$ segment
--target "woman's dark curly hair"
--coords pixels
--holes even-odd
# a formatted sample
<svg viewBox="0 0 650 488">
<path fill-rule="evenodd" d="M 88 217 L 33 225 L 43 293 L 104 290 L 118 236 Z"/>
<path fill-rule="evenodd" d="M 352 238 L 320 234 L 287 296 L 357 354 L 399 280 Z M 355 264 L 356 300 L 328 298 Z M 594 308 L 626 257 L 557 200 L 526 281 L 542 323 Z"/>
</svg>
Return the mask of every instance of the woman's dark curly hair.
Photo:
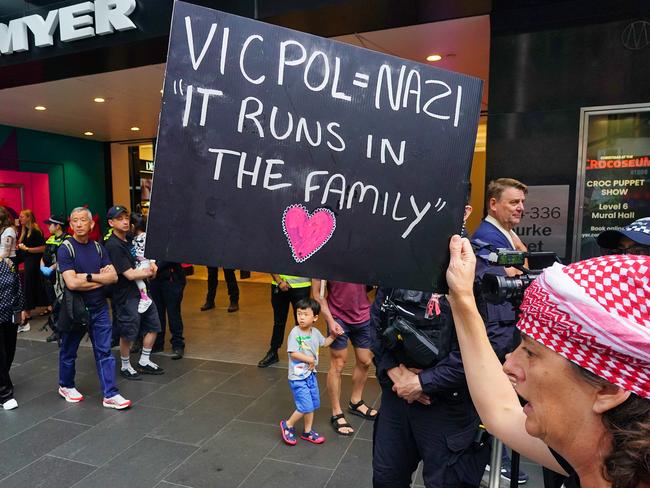
<svg viewBox="0 0 650 488">
<path fill-rule="evenodd" d="M 612 483 L 612 488 L 636 488 L 650 484 L 650 400 L 638 396 L 633 393 L 626 401 L 602 415 L 602 421 L 612 437 L 612 445 L 611 450 L 604 460 L 603 469 L 604 478 Z M 584 379 L 596 387 L 611 385 L 609 382 L 574 364 Z"/>
</svg>

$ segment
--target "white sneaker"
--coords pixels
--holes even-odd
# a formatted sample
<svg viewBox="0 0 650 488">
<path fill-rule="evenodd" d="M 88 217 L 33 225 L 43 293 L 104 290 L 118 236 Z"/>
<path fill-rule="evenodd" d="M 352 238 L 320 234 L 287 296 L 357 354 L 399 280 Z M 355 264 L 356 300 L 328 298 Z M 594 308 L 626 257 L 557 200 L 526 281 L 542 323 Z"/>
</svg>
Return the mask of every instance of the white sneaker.
<svg viewBox="0 0 650 488">
<path fill-rule="evenodd" d="M 18 327 L 17 332 L 19 333 L 23 332 L 27 332 L 31 330 L 31 327 L 29 322 L 24 323 L 26 324 L 20 325 Z"/>
<path fill-rule="evenodd" d="M 16 400 L 12 398 L 12 399 L 9 400 L 2 404 L 3 409 L 6 410 L 10 410 L 14 409 L 18 407 L 18 404 Z"/>
<path fill-rule="evenodd" d="M 150 298 L 141 298 L 138 305 L 138 313 L 144 313 L 150 307 L 153 302 Z"/>
<path fill-rule="evenodd" d="M 76 403 L 80 402 L 84 400 L 84 396 L 75 388 L 59 387 L 58 391 L 59 395 L 63 397 L 66 401 L 72 403 Z"/>
<path fill-rule="evenodd" d="M 107 408 L 118 409 L 118 410 L 125 409 L 131 406 L 132 402 L 126 399 L 119 394 L 112 397 L 103 399 L 103 406 Z"/>
</svg>

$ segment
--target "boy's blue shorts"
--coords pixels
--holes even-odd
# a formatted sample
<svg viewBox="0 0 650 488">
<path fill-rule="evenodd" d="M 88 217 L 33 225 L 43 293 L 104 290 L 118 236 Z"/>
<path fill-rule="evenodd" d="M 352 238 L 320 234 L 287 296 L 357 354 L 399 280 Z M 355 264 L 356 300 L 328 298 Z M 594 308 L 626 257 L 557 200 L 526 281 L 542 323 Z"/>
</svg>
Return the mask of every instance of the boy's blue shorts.
<svg viewBox="0 0 650 488">
<path fill-rule="evenodd" d="M 293 395 L 297 411 L 304 414 L 311 413 L 320 407 L 320 397 L 318 384 L 316 374 L 312 373 L 307 378 L 300 380 L 289 380 L 289 385 Z"/>
</svg>

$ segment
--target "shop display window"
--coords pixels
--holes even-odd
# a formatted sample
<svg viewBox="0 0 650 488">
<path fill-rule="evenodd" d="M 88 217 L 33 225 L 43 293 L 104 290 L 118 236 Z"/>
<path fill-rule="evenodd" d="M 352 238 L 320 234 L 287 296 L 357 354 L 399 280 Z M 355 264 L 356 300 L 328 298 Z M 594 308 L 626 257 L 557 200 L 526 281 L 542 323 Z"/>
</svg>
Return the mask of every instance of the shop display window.
<svg viewBox="0 0 650 488">
<path fill-rule="evenodd" d="M 608 251 L 599 248 L 595 240 L 602 231 L 620 228 L 635 220 L 650 216 L 650 104 L 583 108 L 581 112 L 581 130 L 576 198 L 575 238 L 573 254 L 574 260 L 585 259 L 604 254 Z"/>
</svg>

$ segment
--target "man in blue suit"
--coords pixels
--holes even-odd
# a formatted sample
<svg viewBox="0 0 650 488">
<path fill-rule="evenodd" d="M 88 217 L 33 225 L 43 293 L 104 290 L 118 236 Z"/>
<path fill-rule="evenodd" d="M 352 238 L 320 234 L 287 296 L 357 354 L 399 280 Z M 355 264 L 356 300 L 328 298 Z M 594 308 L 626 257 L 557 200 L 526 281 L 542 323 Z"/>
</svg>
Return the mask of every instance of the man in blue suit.
<svg viewBox="0 0 650 488">
<path fill-rule="evenodd" d="M 525 202 L 527 191 L 527 186 L 517 180 L 508 178 L 501 178 L 490 182 L 487 189 L 486 196 L 487 215 L 471 238 L 479 240 L 498 248 L 526 251 L 526 247 L 513 230 L 520 222 L 523 216 Z M 519 272 L 511 268 L 507 271 L 512 275 Z"/>
<path fill-rule="evenodd" d="M 487 214 L 472 237 L 472 241 L 480 246 L 486 244 L 493 248 L 502 248 L 527 252 L 527 248 L 513 230 L 520 222 L 523 216 L 527 191 L 527 186 L 519 181 L 511 178 L 500 178 L 490 182 L 486 192 L 486 202 Z M 485 319 L 488 330 L 511 329 L 513 336 L 512 350 L 516 346 L 515 311 L 513 305 L 507 302 L 497 305 L 483 302 L 480 307 L 482 315 Z M 485 247 L 476 252 L 478 256 L 476 270 L 477 279 L 481 279 L 485 273 L 497 274 L 504 276 L 513 276 L 521 273 L 518 269 L 493 266 L 487 261 L 487 256 L 492 250 Z M 510 475 L 510 460 L 506 448 L 502 458 L 501 475 L 509 481 Z M 528 475 L 520 470 L 518 483 L 522 484 L 528 482 Z"/>
</svg>

